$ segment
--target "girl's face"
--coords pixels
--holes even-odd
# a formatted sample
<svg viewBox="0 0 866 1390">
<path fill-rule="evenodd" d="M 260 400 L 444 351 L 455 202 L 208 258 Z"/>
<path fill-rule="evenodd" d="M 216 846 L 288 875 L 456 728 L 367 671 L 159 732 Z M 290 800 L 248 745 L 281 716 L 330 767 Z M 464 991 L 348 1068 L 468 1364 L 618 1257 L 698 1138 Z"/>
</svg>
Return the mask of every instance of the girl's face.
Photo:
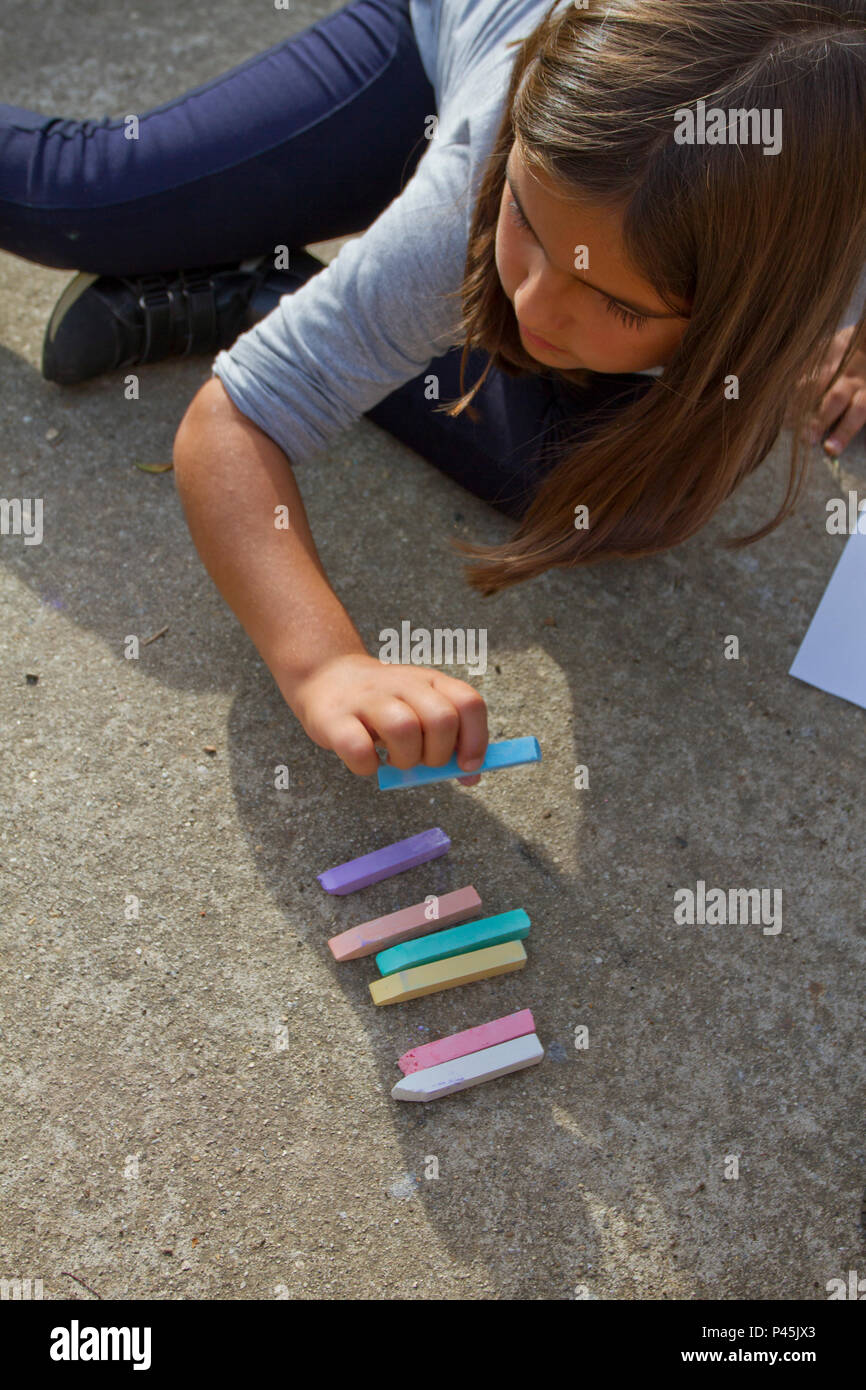
<svg viewBox="0 0 866 1390">
<path fill-rule="evenodd" d="M 628 263 L 622 244 L 620 215 L 573 197 L 564 203 L 546 176 L 536 175 L 521 161 L 515 144 L 508 159 L 496 235 L 496 263 L 502 286 L 514 309 L 524 347 L 539 362 L 561 370 L 586 369 L 602 373 L 634 372 L 668 363 L 687 328 L 690 305 L 680 301 L 681 315 L 672 315 L 653 289 Z"/>
</svg>

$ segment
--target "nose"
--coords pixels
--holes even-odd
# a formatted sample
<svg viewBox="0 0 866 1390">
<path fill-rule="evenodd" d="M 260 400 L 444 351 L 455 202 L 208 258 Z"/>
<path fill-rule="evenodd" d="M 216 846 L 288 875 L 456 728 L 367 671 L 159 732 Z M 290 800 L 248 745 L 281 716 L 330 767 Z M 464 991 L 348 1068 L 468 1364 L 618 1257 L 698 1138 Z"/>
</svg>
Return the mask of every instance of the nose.
<svg viewBox="0 0 866 1390">
<path fill-rule="evenodd" d="M 541 336 L 551 341 L 559 341 L 567 329 L 567 317 L 562 311 L 563 286 L 541 266 L 531 268 L 515 296 L 515 307 L 518 317 Z"/>
</svg>

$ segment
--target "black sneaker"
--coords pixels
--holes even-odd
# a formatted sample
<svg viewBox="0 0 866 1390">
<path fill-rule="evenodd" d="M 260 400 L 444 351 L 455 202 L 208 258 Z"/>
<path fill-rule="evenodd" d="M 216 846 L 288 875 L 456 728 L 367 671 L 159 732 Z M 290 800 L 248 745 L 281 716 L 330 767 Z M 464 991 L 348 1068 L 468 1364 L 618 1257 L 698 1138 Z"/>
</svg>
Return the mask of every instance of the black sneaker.
<svg viewBox="0 0 866 1390">
<path fill-rule="evenodd" d="M 294 291 L 325 268 L 325 264 L 308 252 L 291 250 L 290 255 L 290 270 L 275 270 L 263 260 L 258 263 L 258 272 L 241 329 L 245 331 L 270 313 L 284 295 Z"/>
<path fill-rule="evenodd" d="M 238 263 L 127 277 L 79 273 L 64 290 L 49 320 L 43 344 L 42 375 L 47 380 L 66 385 L 80 383 L 107 372 L 177 356 L 211 354 L 234 343 L 236 337 L 272 310 L 283 293 L 291 292 L 324 267 L 322 263 L 304 251 L 290 252 L 291 270 L 274 271 L 270 257 L 258 257 Z"/>
</svg>

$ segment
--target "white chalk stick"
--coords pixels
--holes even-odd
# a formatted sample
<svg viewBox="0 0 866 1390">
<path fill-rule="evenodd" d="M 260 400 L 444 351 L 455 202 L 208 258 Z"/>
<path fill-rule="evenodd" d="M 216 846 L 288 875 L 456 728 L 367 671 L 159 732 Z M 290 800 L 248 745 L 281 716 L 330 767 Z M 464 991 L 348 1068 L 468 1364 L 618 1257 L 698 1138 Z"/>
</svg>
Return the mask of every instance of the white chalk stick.
<svg viewBox="0 0 866 1390">
<path fill-rule="evenodd" d="M 533 1033 L 407 1075 L 391 1089 L 392 1098 L 405 1101 L 429 1101 L 536 1064 L 542 1060 L 544 1051 L 537 1035 Z"/>
</svg>

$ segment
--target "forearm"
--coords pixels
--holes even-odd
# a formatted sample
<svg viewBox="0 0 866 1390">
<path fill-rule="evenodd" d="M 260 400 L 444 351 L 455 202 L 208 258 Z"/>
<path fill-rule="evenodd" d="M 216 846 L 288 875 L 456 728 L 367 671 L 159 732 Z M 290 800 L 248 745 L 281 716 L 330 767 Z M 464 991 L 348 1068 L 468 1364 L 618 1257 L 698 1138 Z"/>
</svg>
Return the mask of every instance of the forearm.
<svg viewBox="0 0 866 1390">
<path fill-rule="evenodd" d="M 331 657 L 365 651 L 360 635 L 331 587 L 317 552 L 300 493 L 285 453 L 235 406 L 216 377 L 197 394 L 178 430 L 174 450 L 175 479 L 192 539 L 213 581 L 253 641 L 290 705 L 296 685 Z M 287 508 L 288 529 L 276 526 L 277 507 Z"/>
</svg>

